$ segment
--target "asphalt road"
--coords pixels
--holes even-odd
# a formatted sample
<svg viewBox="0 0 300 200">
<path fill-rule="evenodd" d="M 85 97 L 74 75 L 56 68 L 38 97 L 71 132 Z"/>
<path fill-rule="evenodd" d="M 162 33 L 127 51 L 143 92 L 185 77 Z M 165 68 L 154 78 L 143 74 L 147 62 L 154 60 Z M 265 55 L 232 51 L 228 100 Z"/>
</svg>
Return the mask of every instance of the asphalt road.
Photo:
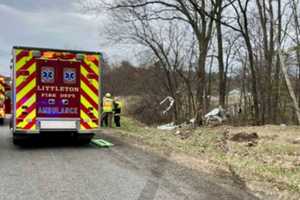
<svg viewBox="0 0 300 200">
<path fill-rule="evenodd" d="M 0 129 L 0 200 L 62 200 L 75 200 L 79 199 L 90 200 L 160 200 L 169 200 L 193 199 L 197 200 L 208 199 L 212 200 L 217 199 L 256 199 L 253 195 L 226 180 L 221 180 L 198 172 L 197 173 L 168 161 L 156 155 L 151 154 L 126 144 L 118 143 L 113 147 L 109 149 L 103 149 L 97 148 L 91 145 L 83 146 L 70 145 L 67 141 L 58 144 L 54 142 L 47 142 L 40 145 L 33 145 L 25 148 L 15 147 L 12 143 L 10 133 L 7 126 L 2 126 Z"/>
</svg>

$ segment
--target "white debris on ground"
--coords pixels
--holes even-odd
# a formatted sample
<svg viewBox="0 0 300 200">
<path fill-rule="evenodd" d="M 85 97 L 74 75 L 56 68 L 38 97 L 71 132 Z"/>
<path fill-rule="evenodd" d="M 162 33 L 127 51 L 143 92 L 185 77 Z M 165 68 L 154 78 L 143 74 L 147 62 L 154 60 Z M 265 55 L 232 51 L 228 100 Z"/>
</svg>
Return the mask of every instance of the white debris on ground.
<svg viewBox="0 0 300 200">
<path fill-rule="evenodd" d="M 169 104 L 169 106 L 161 113 L 165 115 L 166 113 L 170 111 L 170 110 L 173 106 L 175 102 L 175 99 L 172 97 L 169 96 L 167 97 L 163 100 L 160 102 L 160 106 L 161 105 L 163 104 L 167 101 L 171 102 Z"/>
<path fill-rule="evenodd" d="M 212 122 L 216 122 L 221 123 L 227 120 L 225 111 L 220 105 L 219 107 L 212 110 L 204 116 L 206 124 L 210 124 Z M 173 122 L 166 124 L 158 126 L 157 129 L 164 130 L 170 130 L 168 131 L 174 130 L 178 128 L 183 129 L 192 129 L 196 127 L 195 122 L 196 124 L 196 118 L 192 118 L 187 122 L 177 125 Z M 162 104 L 168 100 L 170 101 L 170 104 L 168 108 L 163 112 L 164 114 L 170 110 L 174 103 L 174 99 L 171 97 L 167 97 L 160 103 Z"/>
<path fill-rule="evenodd" d="M 221 123 L 227 120 L 226 116 L 225 111 L 220 105 L 219 107 L 212 110 L 204 116 L 206 124 L 208 124 L 213 121 L 217 121 L 217 122 Z"/>
<path fill-rule="evenodd" d="M 171 123 L 162 125 L 157 127 L 157 129 L 164 130 L 173 130 L 177 128 L 178 126 L 174 124 L 176 123 L 173 122 Z"/>
<path fill-rule="evenodd" d="M 196 118 L 192 118 L 192 120 L 191 118 L 189 122 L 193 124 L 196 122 Z"/>
</svg>

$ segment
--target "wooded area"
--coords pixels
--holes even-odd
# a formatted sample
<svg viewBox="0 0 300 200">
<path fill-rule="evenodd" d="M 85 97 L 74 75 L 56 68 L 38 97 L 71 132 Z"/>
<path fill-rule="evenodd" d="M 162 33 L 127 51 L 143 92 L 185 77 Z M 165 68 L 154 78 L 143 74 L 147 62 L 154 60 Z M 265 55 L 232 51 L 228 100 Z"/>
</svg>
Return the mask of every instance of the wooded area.
<svg viewBox="0 0 300 200">
<path fill-rule="evenodd" d="M 139 46 L 141 62 L 140 66 L 133 67 L 129 62 L 125 62 L 106 70 L 105 80 L 108 84 L 106 90 L 110 90 L 116 95 L 136 95 L 142 98 L 136 109 L 137 114 L 149 110 L 152 116 L 160 112 L 159 102 L 167 96 L 173 97 L 176 101 L 171 115 L 160 119 L 172 119 L 176 122 L 181 122 L 196 118 L 199 125 L 204 114 L 213 108 L 219 105 L 226 109 L 233 122 L 237 120 L 247 124 L 260 125 L 270 123 L 276 124 L 285 123 L 299 123 L 300 119 L 299 111 L 300 101 L 300 34 L 299 12 L 300 0 L 153 0 L 96 0 L 83 3 L 84 7 L 99 14 L 105 9 L 110 20 L 106 27 L 106 33 L 101 33 L 110 44 L 124 44 Z"/>
</svg>

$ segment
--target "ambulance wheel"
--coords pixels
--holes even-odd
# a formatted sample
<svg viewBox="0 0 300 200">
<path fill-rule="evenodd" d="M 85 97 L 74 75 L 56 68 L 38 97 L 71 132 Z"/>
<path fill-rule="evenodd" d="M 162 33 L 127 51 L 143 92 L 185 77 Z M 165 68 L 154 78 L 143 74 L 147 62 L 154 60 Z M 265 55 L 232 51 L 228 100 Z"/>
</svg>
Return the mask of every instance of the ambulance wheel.
<svg viewBox="0 0 300 200">
<path fill-rule="evenodd" d="M 4 125 L 4 118 L 0 118 L 0 125 Z"/>
</svg>

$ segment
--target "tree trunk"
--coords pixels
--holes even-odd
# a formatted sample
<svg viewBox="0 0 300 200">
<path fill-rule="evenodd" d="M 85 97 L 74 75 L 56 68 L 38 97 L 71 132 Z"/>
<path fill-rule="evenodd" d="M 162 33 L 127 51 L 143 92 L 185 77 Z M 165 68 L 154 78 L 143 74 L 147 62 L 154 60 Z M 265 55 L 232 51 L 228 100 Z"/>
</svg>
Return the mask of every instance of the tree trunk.
<svg viewBox="0 0 300 200">
<path fill-rule="evenodd" d="M 278 50 L 279 57 L 280 59 L 280 63 L 283 74 L 285 78 L 286 83 L 288 90 L 290 96 L 295 110 L 298 123 L 299 126 L 300 124 L 300 112 L 296 96 L 290 80 L 288 75 L 287 68 L 285 64 L 285 62 L 282 55 L 281 50 Z"/>
<path fill-rule="evenodd" d="M 245 35 L 245 40 L 248 52 L 250 69 L 251 73 L 251 88 L 253 100 L 253 108 L 254 114 L 253 114 L 255 126 L 260 124 L 259 115 L 259 105 L 258 101 L 257 84 L 257 77 L 254 62 L 254 57 L 252 48 L 250 39 L 248 34 Z"/>
<path fill-rule="evenodd" d="M 279 101 L 280 95 L 279 97 L 280 77 L 280 58 L 278 54 L 276 57 L 275 73 L 274 78 L 274 84 L 273 95 L 272 95 L 274 99 L 272 103 L 272 111 L 273 109 L 272 115 L 272 119 L 273 123 L 277 123 L 278 119 L 278 109 Z M 277 41 L 280 45 L 281 41 L 281 35 L 282 21 L 281 4 L 281 0 L 278 0 L 278 7 L 277 11 L 278 19 L 278 36 Z"/>
<path fill-rule="evenodd" d="M 219 105 L 221 105 L 224 109 L 225 105 L 226 89 L 226 83 L 224 67 L 223 52 L 223 43 L 222 28 L 221 24 L 222 12 L 222 1 L 217 1 L 219 5 L 218 6 L 217 19 L 216 23 L 217 31 L 217 36 L 218 50 L 218 54 L 219 72 Z"/>
</svg>

